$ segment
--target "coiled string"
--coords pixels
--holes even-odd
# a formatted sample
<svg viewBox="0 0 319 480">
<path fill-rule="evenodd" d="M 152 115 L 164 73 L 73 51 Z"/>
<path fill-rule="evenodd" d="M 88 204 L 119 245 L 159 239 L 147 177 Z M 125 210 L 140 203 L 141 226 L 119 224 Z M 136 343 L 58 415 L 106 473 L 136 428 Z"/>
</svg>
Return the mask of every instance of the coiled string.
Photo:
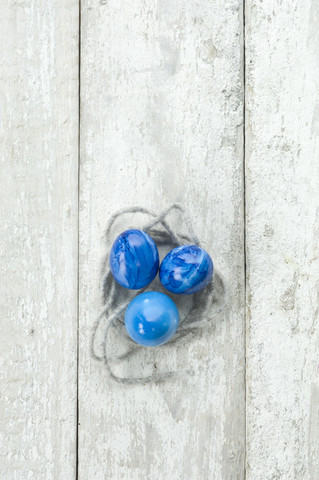
<svg viewBox="0 0 319 480">
<path fill-rule="evenodd" d="M 137 344 L 131 340 L 126 331 L 124 323 L 124 313 L 132 298 L 126 290 L 118 285 L 110 271 L 108 259 L 112 243 L 115 238 L 110 238 L 111 230 L 116 220 L 123 215 L 130 214 L 144 214 L 151 219 L 142 229 L 151 235 L 158 247 L 164 246 L 173 248 L 180 245 L 187 244 L 201 245 L 193 229 L 191 221 L 184 208 L 179 204 L 174 204 L 158 215 L 147 209 L 139 207 L 134 207 L 120 210 L 111 216 L 108 222 L 105 233 L 107 252 L 103 262 L 103 271 L 101 282 L 104 304 L 98 316 L 93 325 L 91 340 L 91 354 L 94 359 L 104 363 L 112 379 L 121 384 L 132 384 L 156 382 L 181 374 L 182 372 L 169 370 L 161 373 L 157 372 L 147 376 L 132 376 L 122 377 L 117 375 L 112 368 L 113 364 L 128 360 L 132 355 L 149 348 Z M 192 295 L 192 302 L 187 312 L 180 316 L 180 321 L 178 329 L 174 337 L 167 343 L 157 348 L 165 349 L 165 346 L 179 343 L 188 336 L 194 334 L 199 328 L 203 328 L 214 317 L 222 311 L 226 304 L 226 287 L 222 277 L 215 269 L 213 279 L 207 287 L 199 292 Z M 111 355 L 109 341 L 110 333 L 114 328 L 130 347 L 124 353 L 119 355 Z M 179 212 L 188 230 L 188 235 L 180 235 L 170 228 L 166 220 L 167 215 L 173 211 Z M 96 344 L 97 333 L 104 328 L 103 340 L 97 350 Z M 152 284 L 145 288 L 135 291 L 136 295 L 153 289 Z M 164 230 L 154 229 L 161 224 Z M 125 292 L 126 298 L 120 301 Z"/>
</svg>

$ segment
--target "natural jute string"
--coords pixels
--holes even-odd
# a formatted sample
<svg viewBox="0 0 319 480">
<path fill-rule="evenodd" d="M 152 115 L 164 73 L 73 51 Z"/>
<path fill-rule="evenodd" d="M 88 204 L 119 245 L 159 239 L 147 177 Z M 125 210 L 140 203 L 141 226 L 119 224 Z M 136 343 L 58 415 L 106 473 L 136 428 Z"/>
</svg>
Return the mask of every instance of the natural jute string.
<svg viewBox="0 0 319 480">
<path fill-rule="evenodd" d="M 110 249 L 115 238 L 110 238 L 110 233 L 115 220 L 125 214 L 144 214 L 150 219 L 142 229 L 150 234 L 158 246 L 163 245 L 179 246 L 185 244 L 201 245 L 193 229 L 189 216 L 180 204 L 173 204 L 159 215 L 139 206 L 120 210 L 111 216 L 108 222 L 105 234 L 107 253 L 103 263 L 103 270 L 101 287 L 103 294 L 104 304 L 94 324 L 91 339 L 91 354 L 93 358 L 104 363 L 111 377 L 120 384 L 132 384 L 154 382 L 158 382 L 181 373 L 177 371 L 168 371 L 147 376 L 121 377 L 115 374 L 112 368 L 113 363 L 127 360 L 131 355 L 139 350 L 148 348 L 136 344 L 128 337 L 124 324 L 124 313 L 132 298 L 129 298 L 118 305 L 116 291 L 118 287 L 110 271 L 108 259 Z M 215 269 L 213 279 L 205 289 L 193 295 L 191 308 L 185 315 L 181 316 L 179 326 L 175 336 L 165 345 L 171 345 L 186 340 L 189 335 L 194 334 L 197 329 L 205 327 L 212 319 L 224 309 L 227 297 L 225 283 L 221 275 Z M 111 356 L 108 342 L 111 329 L 116 329 L 129 343 L 130 347 L 128 351 L 121 355 Z M 173 211 L 178 212 L 182 217 L 188 231 L 188 235 L 180 235 L 168 226 L 166 219 L 167 215 Z M 102 326 L 104 330 L 103 341 L 98 350 L 96 346 L 96 334 Z M 136 291 L 136 295 L 153 289 L 151 283 L 148 287 Z M 164 230 L 154 229 L 161 224 Z M 164 346 L 155 348 L 163 348 Z"/>
</svg>

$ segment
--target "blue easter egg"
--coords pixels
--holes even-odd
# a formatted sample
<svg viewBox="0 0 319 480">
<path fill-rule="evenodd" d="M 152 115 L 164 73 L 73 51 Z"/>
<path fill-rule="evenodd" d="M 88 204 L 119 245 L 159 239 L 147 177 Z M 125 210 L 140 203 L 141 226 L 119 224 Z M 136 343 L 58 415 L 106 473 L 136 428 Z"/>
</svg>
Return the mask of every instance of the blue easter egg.
<svg viewBox="0 0 319 480">
<path fill-rule="evenodd" d="M 130 337 L 137 343 L 146 346 L 152 347 L 164 344 L 175 334 L 179 323 L 179 312 L 174 302 L 166 294 L 154 291 L 141 293 L 133 299 L 128 306 L 125 315 L 125 326 Z"/>
<path fill-rule="evenodd" d="M 159 275 L 162 285 L 168 290 L 176 294 L 192 294 L 201 290 L 208 284 L 212 277 L 213 271 L 213 263 L 211 258 L 205 250 L 195 245 L 183 245 L 172 250 L 168 253 L 161 263 Z"/>
<path fill-rule="evenodd" d="M 113 244 L 110 254 L 110 269 L 116 281 L 122 286 L 129 289 L 139 289 L 144 287 L 150 283 L 155 277 L 158 271 L 159 265 L 159 257 L 156 245 L 152 238 L 146 232 L 136 229 L 130 229 L 125 231 L 118 236 Z"/>
</svg>

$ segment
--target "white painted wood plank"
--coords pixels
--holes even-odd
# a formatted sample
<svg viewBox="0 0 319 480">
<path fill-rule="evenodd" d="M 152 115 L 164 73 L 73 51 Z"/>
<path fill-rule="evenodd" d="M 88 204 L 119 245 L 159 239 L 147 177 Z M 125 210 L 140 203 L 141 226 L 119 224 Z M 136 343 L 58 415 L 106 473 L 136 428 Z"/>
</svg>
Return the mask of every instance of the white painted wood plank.
<svg viewBox="0 0 319 480">
<path fill-rule="evenodd" d="M 0 478 L 4 480 L 40 480 L 75 479 L 76 447 L 76 387 L 77 267 L 77 162 L 78 106 L 78 5 L 76 0 L 54 1 L 21 1 L 0 2 L 0 40 L 1 48 L 0 71 L 0 161 L 1 165 L 0 206 L 1 223 L 0 230 L 1 301 L 0 306 Z"/>
<path fill-rule="evenodd" d="M 82 0 L 81 109 L 80 274 L 79 479 L 171 479 L 244 479 L 245 412 L 244 359 L 244 297 L 242 100 L 242 6 L 239 0 L 225 2 L 204 0 L 114 1 Z M 207 250 L 211 252 L 216 266 L 226 277 L 229 289 L 229 305 L 225 313 L 213 322 L 213 326 L 184 346 L 154 353 L 154 364 L 158 355 L 179 370 L 191 365 L 196 374 L 158 384 L 123 386 L 112 382 L 102 365 L 89 358 L 89 339 L 93 322 L 101 306 L 99 286 L 100 263 L 105 251 L 103 233 L 108 217 L 120 208 L 137 205 L 148 207 L 158 212 L 177 200 L 189 209 L 197 232 Z M 116 227 L 118 232 L 132 225 L 134 220 L 130 217 Z"/>
<path fill-rule="evenodd" d="M 246 129 L 247 147 L 247 238 L 249 329 L 248 333 L 247 414 L 248 435 L 247 476 L 248 480 L 317 480 L 319 476 L 319 368 L 318 351 L 319 343 L 318 306 L 319 274 L 318 246 L 319 220 L 319 164 L 318 159 L 319 137 L 319 3 L 315 0 L 283 2 L 279 0 L 265 1 L 248 0 L 246 13 L 247 25 L 246 37 L 247 81 L 247 125 Z"/>
</svg>

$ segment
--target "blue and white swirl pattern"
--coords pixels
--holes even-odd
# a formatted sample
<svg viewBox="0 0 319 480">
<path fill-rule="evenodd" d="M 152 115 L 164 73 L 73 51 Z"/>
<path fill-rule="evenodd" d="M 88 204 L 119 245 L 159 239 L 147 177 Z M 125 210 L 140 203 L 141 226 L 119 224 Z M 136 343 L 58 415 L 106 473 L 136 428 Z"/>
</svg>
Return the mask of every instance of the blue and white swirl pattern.
<svg viewBox="0 0 319 480">
<path fill-rule="evenodd" d="M 213 263 L 211 258 L 205 250 L 195 245 L 183 245 L 170 251 L 163 260 L 160 267 L 159 277 L 162 284 L 166 289 L 176 294 L 193 294 L 204 288 L 208 284 L 212 277 L 213 271 Z"/>
<path fill-rule="evenodd" d="M 159 257 L 156 245 L 152 238 L 146 232 L 136 229 L 131 229 L 125 231 L 118 236 L 113 244 L 110 254 L 110 269 L 116 281 L 125 288 L 132 289 L 141 289 L 150 283 L 155 277 L 158 271 L 159 265 Z"/>
</svg>

